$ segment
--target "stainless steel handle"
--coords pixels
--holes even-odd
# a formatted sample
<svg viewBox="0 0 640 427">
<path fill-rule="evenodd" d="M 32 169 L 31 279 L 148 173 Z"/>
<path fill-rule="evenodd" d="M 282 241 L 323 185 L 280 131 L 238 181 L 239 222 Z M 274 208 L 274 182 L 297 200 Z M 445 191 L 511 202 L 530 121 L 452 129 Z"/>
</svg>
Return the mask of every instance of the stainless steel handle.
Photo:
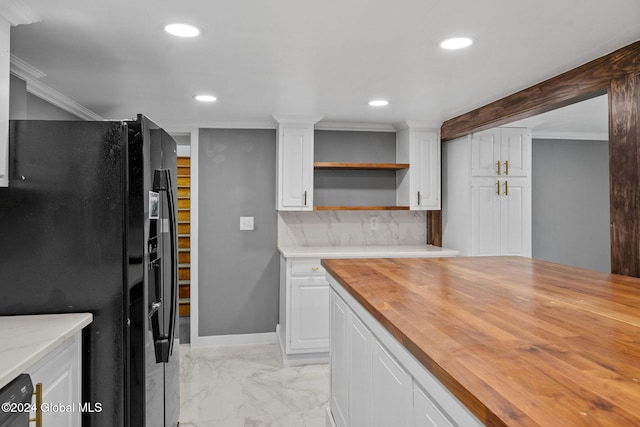
<svg viewBox="0 0 640 427">
<path fill-rule="evenodd" d="M 152 302 L 149 309 L 148 316 L 149 318 L 153 318 L 151 317 L 158 312 L 161 307 L 161 302 Z"/>
</svg>

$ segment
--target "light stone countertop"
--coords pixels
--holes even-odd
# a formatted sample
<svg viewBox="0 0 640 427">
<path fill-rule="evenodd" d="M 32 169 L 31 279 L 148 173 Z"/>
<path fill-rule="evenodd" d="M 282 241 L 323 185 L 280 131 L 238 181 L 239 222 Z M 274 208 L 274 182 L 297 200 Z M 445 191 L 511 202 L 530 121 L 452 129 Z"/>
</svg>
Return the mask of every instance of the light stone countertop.
<svg viewBox="0 0 640 427">
<path fill-rule="evenodd" d="M 93 316 L 89 313 L 69 313 L 67 314 L 53 314 L 14 316 L 0 316 L 0 387 L 3 387 L 60 345 L 66 340 L 92 322 Z"/>
<path fill-rule="evenodd" d="M 460 253 L 455 250 L 448 249 L 430 245 L 378 245 L 374 246 L 279 246 L 278 249 L 284 258 L 364 258 L 413 258 L 448 257 L 456 256 Z"/>
</svg>

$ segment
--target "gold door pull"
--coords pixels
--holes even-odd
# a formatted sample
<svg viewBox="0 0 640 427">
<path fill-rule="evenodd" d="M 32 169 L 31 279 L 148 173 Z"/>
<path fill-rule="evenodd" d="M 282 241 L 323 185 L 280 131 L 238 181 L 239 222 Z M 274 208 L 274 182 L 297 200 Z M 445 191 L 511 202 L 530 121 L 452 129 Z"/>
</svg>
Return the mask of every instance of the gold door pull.
<svg viewBox="0 0 640 427">
<path fill-rule="evenodd" d="M 500 175 L 501 173 L 501 162 L 499 159 L 496 164 L 497 164 L 497 175 Z"/>
<path fill-rule="evenodd" d="M 504 195 L 506 196 L 510 195 L 508 193 L 508 181 L 505 181 L 504 185 L 505 191 L 504 190 Z"/>
<path fill-rule="evenodd" d="M 507 159 L 505 162 L 505 175 L 509 175 L 509 162 Z"/>
<path fill-rule="evenodd" d="M 35 387 L 35 391 L 32 393 L 35 397 L 36 403 L 35 418 L 30 418 L 29 421 L 30 423 L 33 422 L 35 423 L 35 427 L 42 427 L 42 413 L 43 415 L 42 408 L 43 392 L 42 387 L 43 389 L 42 383 L 37 383 Z"/>
<path fill-rule="evenodd" d="M 319 267 L 315 266 L 314 266 L 310 269 L 315 272 L 319 270 Z"/>
<path fill-rule="evenodd" d="M 304 194 L 304 206 L 307 206 L 307 192 L 305 189 Z"/>
<path fill-rule="evenodd" d="M 499 195 L 500 195 L 501 191 L 500 190 L 500 183 L 499 179 L 496 183 L 497 188 L 496 189 L 496 194 Z"/>
</svg>

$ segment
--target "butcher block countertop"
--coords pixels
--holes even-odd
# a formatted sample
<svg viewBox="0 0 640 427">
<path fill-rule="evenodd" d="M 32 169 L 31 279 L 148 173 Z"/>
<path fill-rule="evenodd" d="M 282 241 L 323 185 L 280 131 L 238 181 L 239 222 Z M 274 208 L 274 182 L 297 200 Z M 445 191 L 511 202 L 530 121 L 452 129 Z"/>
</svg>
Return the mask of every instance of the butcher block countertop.
<svg viewBox="0 0 640 427">
<path fill-rule="evenodd" d="M 322 260 L 322 264 L 333 277 L 482 422 L 488 425 L 530 426 L 571 426 L 578 425 L 623 426 L 640 425 L 640 279 L 602 273 L 519 257 L 457 257 L 459 258 L 341 259 Z"/>
</svg>

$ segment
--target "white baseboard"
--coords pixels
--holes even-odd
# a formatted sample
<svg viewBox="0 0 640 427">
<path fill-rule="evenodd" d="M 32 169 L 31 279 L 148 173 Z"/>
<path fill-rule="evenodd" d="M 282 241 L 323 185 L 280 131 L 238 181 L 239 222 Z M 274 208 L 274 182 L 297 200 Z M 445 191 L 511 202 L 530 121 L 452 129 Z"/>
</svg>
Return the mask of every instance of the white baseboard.
<svg viewBox="0 0 640 427">
<path fill-rule="evenodd" d="M 285 338 L 282 327 L 281 329 L 279 323 L 276 327 L 276 331 L 277 339 L 279 343 L 283 366 L 287 367 L 294 366 L 298 366 L 312 364 L 327 364 L 330 360 L 329 352 L 328 351 L 316 353 L 293 353 L 287 354 L 284 342 Z"/>
<path fill-rule="evenodd" d="M 206 336 L 191 337 L 191 345 L 194 347 L 215 347 L 226 346 L 245 345 L 268 344 L 277 343 L 277 337 L 275 332 L 269 332 L 267 333 L 243 334 L 226 335 Z"/>
</svg>

